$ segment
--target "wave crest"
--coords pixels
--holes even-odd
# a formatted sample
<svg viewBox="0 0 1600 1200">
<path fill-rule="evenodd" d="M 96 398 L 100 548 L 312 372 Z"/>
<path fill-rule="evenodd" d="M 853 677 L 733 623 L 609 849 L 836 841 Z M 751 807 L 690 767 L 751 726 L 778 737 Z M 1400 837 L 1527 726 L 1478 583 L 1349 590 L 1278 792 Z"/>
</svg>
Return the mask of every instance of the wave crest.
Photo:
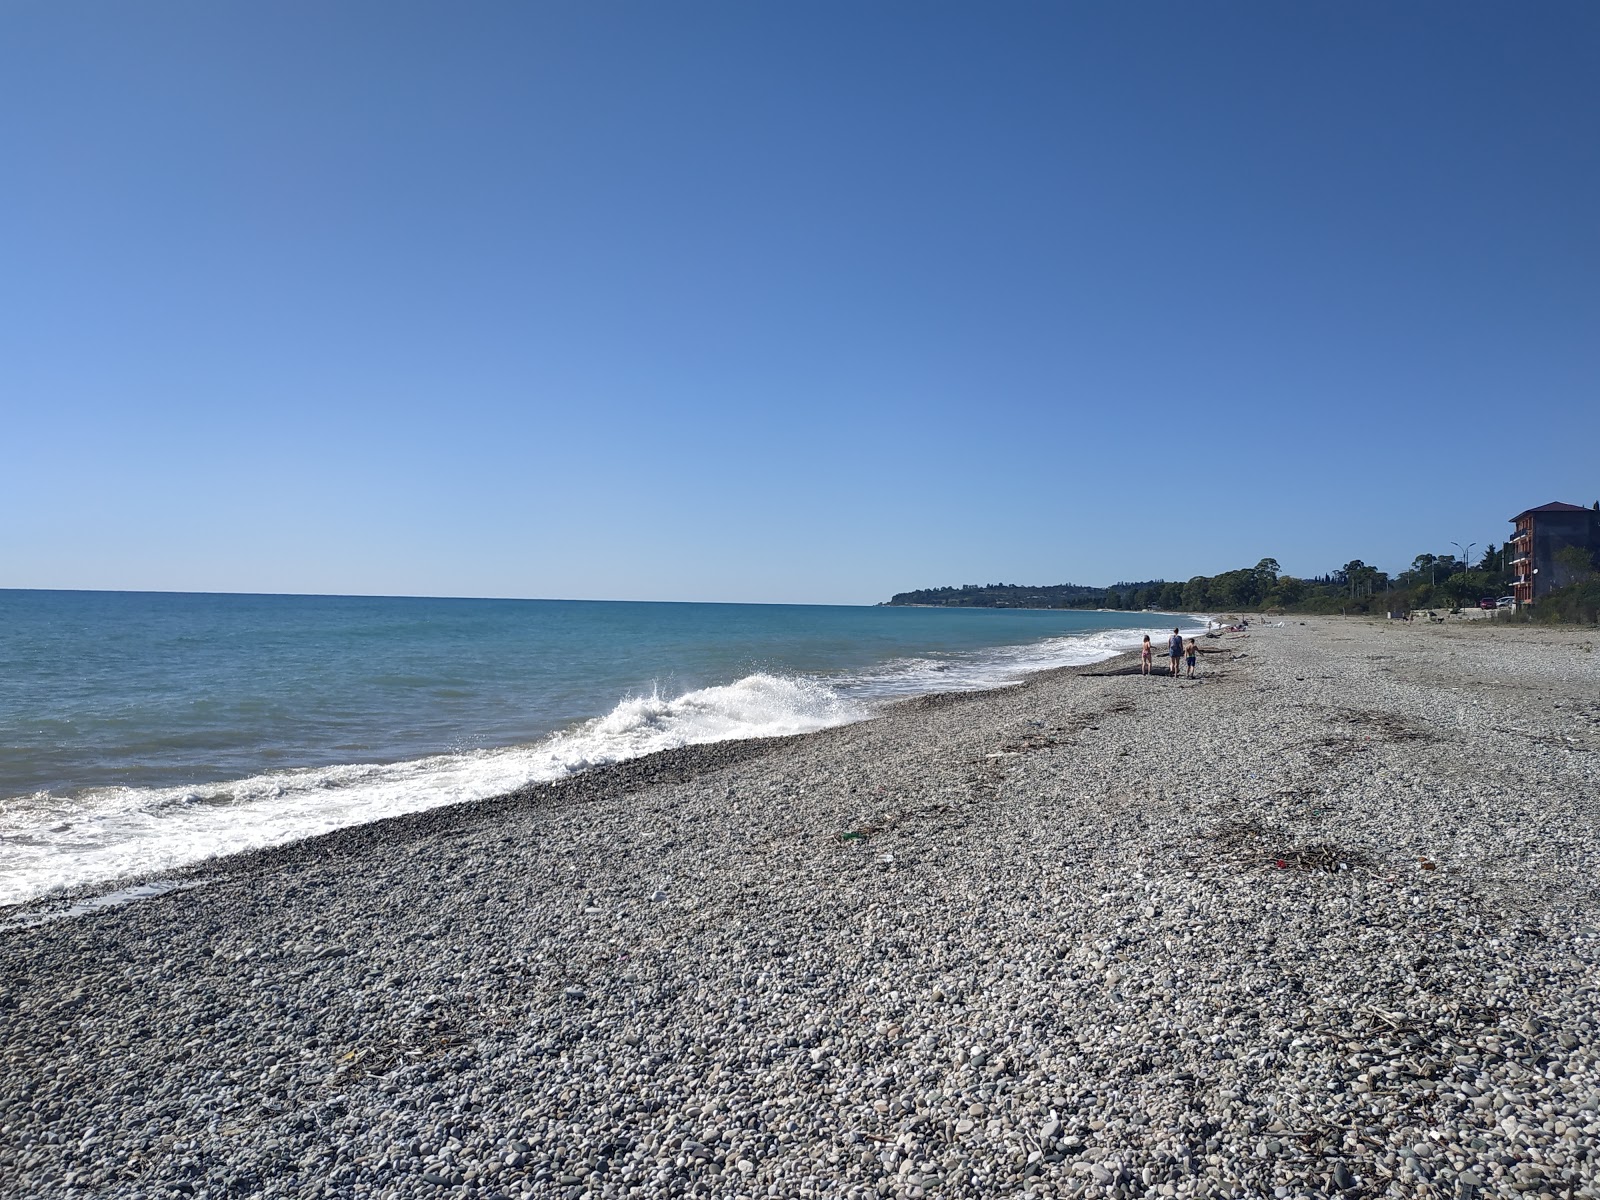
<svg viewBox="0 0 1600 1200">
<path fill-rule="evenodd" d="M 388 764 L 345 764 L 269 773 L 203 787 L 98 789 L 70 797 L 36 793 L 0 806 L 0 840 L 8 850 L 0 874 L 0 904 L 14 903 L 55 890 L 102 879 L 168 870 L 195 861 L 299 840 L 343 827 L 450 804 L 486 798 L 590 768 L 690 744 L 801 733 L 861 719 L 868 707 L 818 681 L 757 674 L 669 699 L 657 693 L 623 699 L 609 713 L 528 746 L 464 752 Z"/>
<path fill-rule="evenodd" d="M 965 653 L 898 659 L 861 674 L 828 680 L 760 673 L 668 698 L 657 692 L 624 698 L 606 714 L 524 746 L 450 753 L 394 763 L 356 763 L 271 772 L 199 787 L 97 789 L 65 797 L 43 792 L 0 802 L 0 906 L 93 881 L 161 872 L 211 857 L 264 848 L 387 817 L 504 794 L 527 784 L 553 780 L 586 769 L 692 744 L 803 733 L 864 719 L 884 700 L 936 691 L 984 689 L 1011 683 L 1039 670 L 1098 661 L 1137 644 L 1145 630 L 1123 628 Z"/>
</svg>

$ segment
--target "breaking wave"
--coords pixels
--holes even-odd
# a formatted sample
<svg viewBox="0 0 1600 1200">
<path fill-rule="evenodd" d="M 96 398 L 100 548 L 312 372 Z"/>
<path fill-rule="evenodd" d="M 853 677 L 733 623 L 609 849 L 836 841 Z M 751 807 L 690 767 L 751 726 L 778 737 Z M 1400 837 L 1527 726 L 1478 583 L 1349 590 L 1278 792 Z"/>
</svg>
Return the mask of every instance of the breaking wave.
<svg viewBox="0 0 1600 1200">
<path fill-rule="evenodd" d="M 1005 685 L 1040 670 L 1099 661 L 1137 644 L 1145 630 L 1125 629 L 1053 638 L 1023 646 L 894 660 L 868 672 L 830 677 L 792 677 L 761 673 L 668 698 L 657 693 L 624 698 L 610 712 L 527 745 L 456 752 L 391 763 L 347 764 L 271 772 L 200 787 L 92 789 L 66 796 L 42 792 L 0 803 L 0 905 L 95 881 L 159 873 L 208 858 L 277 845 L 392 816 L 504 794 L 519 787 L 676 747 L 735 739 L 803 733 L 867 718 L 887 700 L 938 691 L 975 690 Z"/>
</svg>

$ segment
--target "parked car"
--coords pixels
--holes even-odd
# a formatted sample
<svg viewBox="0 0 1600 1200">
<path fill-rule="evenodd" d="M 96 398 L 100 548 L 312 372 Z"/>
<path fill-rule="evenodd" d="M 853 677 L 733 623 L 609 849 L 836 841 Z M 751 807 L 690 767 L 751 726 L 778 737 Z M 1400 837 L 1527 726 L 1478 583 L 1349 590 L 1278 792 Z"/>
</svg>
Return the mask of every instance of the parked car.
<svg viewBox="0 0 1600 1200">
<path fill-rule="evenodd" d="M 1478 607 L 1482 609 L 1492 610 L 1498 607 L 1498 602 L 1492 598 L 1484 598 L 1479 600 Z"/>
<path fill-rule="evenodd" d="M 1496 608 L 1515 608 L 1517 599 L 1513 596 L 1502 596 L 1496 602 Z"/>
</svg>

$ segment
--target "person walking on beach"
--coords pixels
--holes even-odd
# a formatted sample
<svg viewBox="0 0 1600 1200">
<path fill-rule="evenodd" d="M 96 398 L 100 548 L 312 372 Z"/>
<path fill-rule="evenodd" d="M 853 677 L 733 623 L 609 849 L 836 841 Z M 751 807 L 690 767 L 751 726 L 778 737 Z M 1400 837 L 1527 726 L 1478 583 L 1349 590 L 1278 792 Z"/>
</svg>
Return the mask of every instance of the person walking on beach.
<svg viewBox="0 0 1600 1200">
<path fill-rule="evenodd" d="M 1184 642 L 1179 629 L 1175 627 L 1168 642 L 1169 672 L 1171 678 L 1176 679 L 1179 675 L 1180 659 L 1183 653 Z"/>
<path fill-rule="evenodd" d="M 1198 649 L 1196 639 L 1191 637 L 1188 641 L 1186 647 L 1186 676 L 1191 679 L 1195 677 L 1195 669 Z"/>
<path fill-rule="evenodd" d="M 1141 654 L 1141 669 L 1143 674 L 1147 675 L 1151 673 L 1153 662 L 1153 649 L 1150 637 L 1147 633 L 1143 639 Z"/>
</svg>

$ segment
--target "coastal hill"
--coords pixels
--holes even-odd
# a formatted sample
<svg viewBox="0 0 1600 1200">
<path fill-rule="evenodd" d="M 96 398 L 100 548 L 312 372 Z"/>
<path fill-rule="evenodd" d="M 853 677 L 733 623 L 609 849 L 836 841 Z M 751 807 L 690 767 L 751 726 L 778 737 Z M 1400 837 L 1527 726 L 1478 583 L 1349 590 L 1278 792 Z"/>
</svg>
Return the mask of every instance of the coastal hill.
<svg viewBox="0 0 1600 1200">
<path fill-rule="evenodd" d="M 1028 586 L 1012 584 L 964 585 L 915 590 L 896 594 L 887 602 L 887 606 L 920 606 L 1047 609 L 1052 608 L 1092 608 L 1101 606 L 1107 595 L 1107 588 L 1065 583 L 1057 585 Z M 1121 594 L 1161 586 L 1162 580 L 1138 583 L 1117 583 L 1111 590 Z"/>
</svg>

